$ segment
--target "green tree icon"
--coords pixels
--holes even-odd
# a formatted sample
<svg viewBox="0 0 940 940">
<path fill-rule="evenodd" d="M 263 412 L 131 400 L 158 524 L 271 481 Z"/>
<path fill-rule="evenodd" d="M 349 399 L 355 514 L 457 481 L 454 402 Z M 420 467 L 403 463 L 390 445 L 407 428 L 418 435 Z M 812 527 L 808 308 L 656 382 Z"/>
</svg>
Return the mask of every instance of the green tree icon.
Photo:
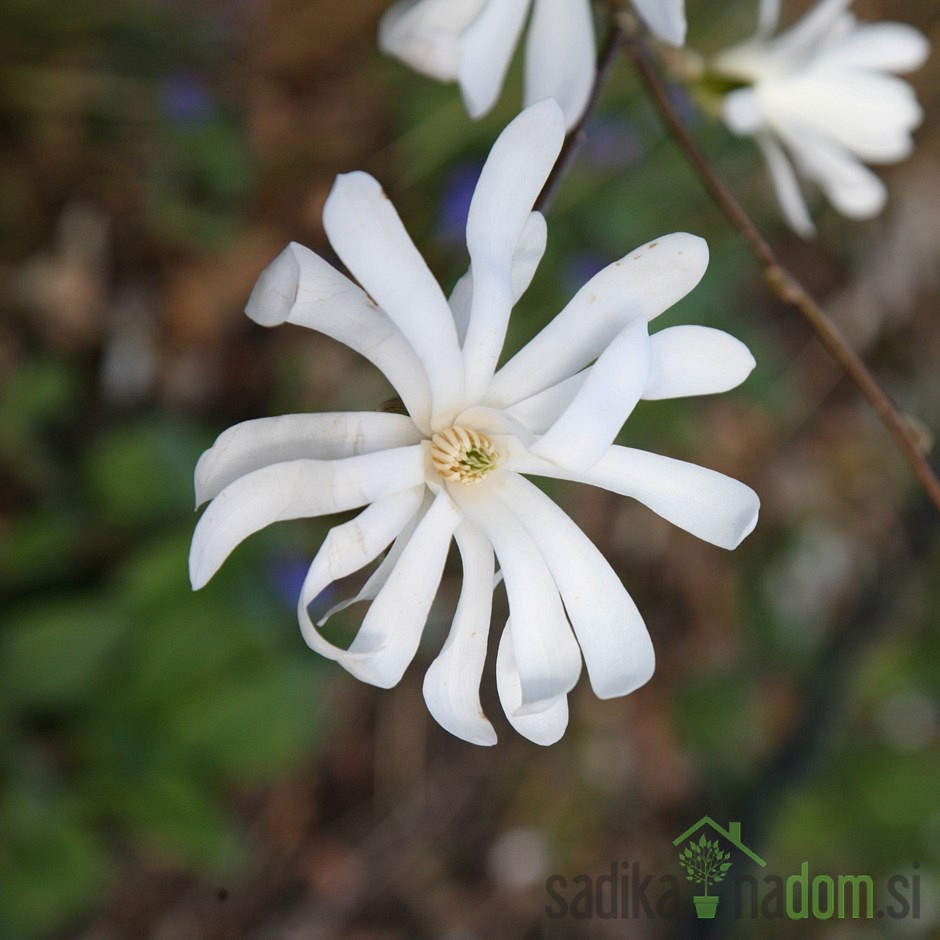
<svg viewBox="0 0 940 940">
<path fill-rule="evenodd" d="M 686 871 L 688 880 L 694 883 L 704 885 L 704 894 L 694 897 L 698 918 L 714 918 L 718 900 L 717 896 L 709 896 L 708 891 L 709 885 L 714 885 L 722 881 L 731 865 L 730 853 L 722 851 L 717 839 L 709 842 L 703 833 L 697 843 L 693 839 L 680 854 L 680 863 Z"/>
</svg>

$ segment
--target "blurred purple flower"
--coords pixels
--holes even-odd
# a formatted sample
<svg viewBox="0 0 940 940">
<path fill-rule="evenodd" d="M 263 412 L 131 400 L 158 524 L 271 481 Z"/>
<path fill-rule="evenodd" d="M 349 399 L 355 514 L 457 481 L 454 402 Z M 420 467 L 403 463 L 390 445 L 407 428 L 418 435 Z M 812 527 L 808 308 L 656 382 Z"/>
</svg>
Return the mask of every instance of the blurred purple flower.
<svg viewBox="0 0 940 940">
<path fill-rule="evenodd" d="M 214 106 L 214 98 L 201 78 L 191 73 L 179 72 L 166 77 L 163 82 L 160 93 L 160 102 L 163 111 L 174 123 L 190 125 L 202 122 L 212 113 Z"/>
<path fill-rule="evenodd" d="M 467 218 L 472 197 L 482 170 L 482 163 L 462 163 L 453 168 L 446 174 L 437 221 L 437 233 L 445 243 L 453 245 L 465 245 Z"/>
<path fill-rule="evenodd" d="M 573 251 L 565 263 L 562 272 L 562 281 L 566 295 L 574 294 L 582 285 L 586 283 L 608 265 L 611 259 L 605 258 L 598 254 L 586 251 Z"/>
<path fill-rule="evenodd" d="M 593 121 L 583 147 L 584 161 L 594 168 L 601 169 L 625 169 L 631 166 L 644 156 L 646 149 L 642 140 L 631 123 L 621 118 L 612 117 Z"/>
<path fill-rule="evenodd" d="M 309 565 L 309 560 L 296 555 L 276 554 L 269 558 L 266 567 L 270 584 L 272 585 L 279 600 L 283 601 L 285 605 L 292 609 L 296 607 L 296 599 L 304 583 Z"/>
</svg>

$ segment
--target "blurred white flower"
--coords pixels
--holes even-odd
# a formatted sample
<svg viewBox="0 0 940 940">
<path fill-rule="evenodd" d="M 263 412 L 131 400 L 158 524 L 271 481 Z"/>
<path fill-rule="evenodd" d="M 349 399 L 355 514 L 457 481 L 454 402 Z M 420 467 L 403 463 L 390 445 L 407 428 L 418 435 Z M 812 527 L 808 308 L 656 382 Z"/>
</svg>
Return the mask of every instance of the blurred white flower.
<svg viewBox="0 0 940 940">
<path fill-rule="evenodd" d="M 633 0 L 633 6 L 655 36 L 667 43 L 676 46 L 681 46 L 685 43 L 686 27 L 685 0 Z"/>
<path fill-rule="evenodd" d="M 379 46 L 383 52 L 393 55 L 420 73 L 442 81 L 458 81 L 469 114 L 476 119 L 490 111 L 499 96 L 513 54 L 525 26 L 530 6 L 532 11 L 526 42 L 524 92 L 525 107 L 549 97 L 556 99 L 564 112 L 567 130 L 574 126 L 585 110 L 594 81 L 596 56 L 594 30 L 590 0 L 397 0 L 382 17 L 379 29 Z M 636 0 L 635 6 L 656 34 L 675 44 L 683 43 L 685 31 L 684 0 Z"/>
<path fill-rule="evenodd" d="M 807 238 L 815 232 L 791 159 L 802 176 L 818 185 L 836 209 L 849 218 L 869 218 L 879 213 L 887 199 L 884 183 L 862 163 L 886 164 L 905 159 L 913 148 L 911 133 L 923 116 L 910 85 L 891 73 L 902 73 L 920 67 L 930 50 L 926 39 L 916 28 L 900 23 L 860 24 L 848 10 L 852 0 L 823 0 L 789 30 L 771 39 L 778 20 L 779 0 L 761 0 L 758 31 L 754 37 L 721 53 L 710 63 L 711 71 L 745 85 L 726 94 L 722 108 L 725 122 L 735 134 L 754 137 L 766 160 L 785 217 L 794 230 Z"/>
<path fill-rule="evenodd" d="M 724 332 L 699 326 L 675 326 L 648 336 L 648 323 L 697 284 L 708 262 L 705 242 L 689 234 L 671 234 L 638 249 L 597 274 L 530 343 L 497 370 L 511 308 L 529 284 L 546 244 L 546 221 L 532 207 L 564 140 L 563 115 L 552 100 L 522 112 L 497 138 L 475 190 L 466 227 L 471 268 L 446 299 L 376 180 L 362 172 L 339 176 L 324 209 L 324 225 L 331 244 L 361 288 L 309 250 L 293 243 L 261 274 L 245 312 L 267 327 L 289 321 L 325 333 L 365 356 L 387 376 L 408 414 L 374 412 L 291 415 L 245 422 L 224 432 L 196 468 L 197 503 L 211 500 L 194 533 L 189 566 L 194 589 L 204 585 L 243 538 L 273 522 L 367 507 L 354 519 L 331 529 L 307 574 L 297 610 L 307 644 L 369 684 L 395 686 L 416 653 L 453 536 L 462 558 L 463 582 L 450 634 L 424 680 L 424 696 L 433 718 L 455 735 L 478 744 L 494 744 L 496 734 L 480 708 L 479 691 L 490 626 L 496 557 L 505 584 L 511 619 L 502 631 L 496 663 L 498 694 L 512 726 L 531 740 L 548 745 L 564 734 L 568 694 L 580 675 L 582 654 L 595 692 L 603 698 L 627 694 L 648 680 L 655 666 L 652 646 L 641 616 L 610 565 L 568 516 L 522 473 L 584 482 L 635 498 L 686 530 L 721 547 L 734 548 L 755 525 L 759 502 L 751 489 L 727 476 L 687 463 L 612 443 L 637 401 L 718 392 L 739 385 L 754 365 L 746 346 Z M 349 649 L 330 644 L 311 620 L 308 606 L 329 584 L 368 565 L 391 546 L 355 600 L 373 601 Z"/>
</svg>

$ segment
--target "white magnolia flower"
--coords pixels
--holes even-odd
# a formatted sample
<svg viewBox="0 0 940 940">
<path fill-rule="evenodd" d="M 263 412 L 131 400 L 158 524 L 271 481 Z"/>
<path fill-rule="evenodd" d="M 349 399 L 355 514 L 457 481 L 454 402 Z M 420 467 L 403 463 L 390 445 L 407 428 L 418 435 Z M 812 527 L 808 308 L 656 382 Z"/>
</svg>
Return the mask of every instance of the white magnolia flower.
<svg viewBox="0 0 940 940">
<path fill-rule="evenodd" d="M 490 111 L 499 95 L 515 48 L 523 30 L 529 10 L 533 8 L 526 42 L 524 99 L 526 106 L 552 96 L 560 103 L 568 130 L 575 125 L 585 110 L 594 80 L 596 59 L 594 29 L 590 0 L 503 0 L 397 0 L 384 15 L 379 26 L 379 48 L 401 60 L 417 71 L 441 81 L 458 81 L 469 114 L 476 119 Z M 681 46 L 685 35 L 684 0 L 635 0 L 635 5 L 652 30 L 668 42 Z"/>
<path fill-rule="evenodd" d="M 771 39 L 778 20 L 779 0 L 761 0 L 757 35 L 719 55 L 710 65 L 714 71 L 746 86 L 731 91 L 723 100 L 723 117 L 730 130 L 740 135 L 753 136 L 764 155 L 786 219 L 797 232 L 808 237 L 815 232 L 791 160 L 801 175 L 817 184 L 838 211 L 851 218 L 869 218 L 879 213 L 887 199 L 884 183 L 862 163 L 886 164 L 904 159 L 913 150 L 912 131 L 921 123 L 922 113 L 910 86 L 892 73 L 903 73 L 921 66 L 929 51 L 927 39 L 913 27 L 899 23 L 860 24 L 848 10 L 852 0 L 823 0 L 789 30 Z"/>
<path fill-rule="evenodd" d="M 365 412 L 291 415 L 245 422 L 224 432 L 196 468 L 197 503 L 212 500 L 195 530 L 190 557 L 191 583 L 201 588 L 243 538 L 273 522 L 364 508 L 356 518 L 332 528 L 307 573 L 297 610 L 308 645 L 374 686 L 394 687 L 416 653 L 453 537 L 461 555 L 464 579 L 450 632 L 423 685 L 431 715 L 447 730 L 475 744 L 493 744 L 496 736 L 480 707 L 479 690 L 490 626 L 496 559 L 504 582 L 511 618 L 501 634 L 496 666 L 499 697 L 513 727 L 535 742 L 553 743 L 567 724 L 567 694 L 578 680 L 583 656 L 593 689 L 602 698 L 625 695 L 649 680 L 655 657 L 642 618 L 611 566 L 566 514 L 522 474 L 531 474 L 583 482 L 636 498 L 670 521 L 713 544 L 733 549 L 755 525 L 759 502 L 752 490 L 727 476 L 687 463 L 612 443 L 637 401 L 719 392 L 740 384 L 754 365 L 746 346 L 720 330 L 677 325 L 648 336 L 648 323 L 697 284 L 708 262 L 705 242 L 689 234 L 671 234 L 638 249 L 597 274 L 530 343 L 497 370 L 511 308 L 529 284 L 546 244 L 546 221 L 531 209 L 565 137 L 561 111 L 549 100 L 522 112 L 497 139 L 475 190 L 466 229 L 471 268 L 446 298 L 378 183 L 364 172 L 339 176 L 324 208 L 324 226 L 332 246 L 361 288 L 306 248 L 292 243 L 262 274 L 247 305 L 248 316 L 266 327 L 289 322 L 325 333 L 364 355 L 388 377 L 408 413 Z M 312 621 L 307 607 L 329 584 L 368 565 L 391 546 L 354 601 L 372 601 L 348 650 L 331 644 Z"/>
</svg>

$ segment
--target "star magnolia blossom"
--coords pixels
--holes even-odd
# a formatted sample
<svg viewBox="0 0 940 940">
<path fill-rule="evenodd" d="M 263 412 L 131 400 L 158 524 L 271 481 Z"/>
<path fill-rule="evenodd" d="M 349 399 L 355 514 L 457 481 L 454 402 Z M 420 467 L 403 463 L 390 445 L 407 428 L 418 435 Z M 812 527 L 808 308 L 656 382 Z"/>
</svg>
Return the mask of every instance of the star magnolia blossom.
<svg viewBox="0 0 940 940">
<path fill-rule="evenodd" d="M 754 137 L 765 158 L 787 222 L 801 235 L 809 237 L 815 232 L 790 157 L 801 175 L 816 183 L 839 212 L 851 218 L 869 218 L 879 213 L 887 198 L 883 182 L 861 162 L 887 164 L 906 158 L 912 149 L 911 131 L 921 123 L 922 113 L 910 85 L 892 74 L 913 70 L 922 64 L 930 50 L 926 38 L 914 28 L 900 23 L 859 24 L 848 10 L 852 0 L 823 0 L 788 31 L 770 39 L 778 20 L 779 0 L 761 0 L 758 32 L 753 38 L 722 53 L 711 64 L 712 71 L 747 86 L 731 91 L 723 101 L 723 118 L 733 133 Z"/>
<path fill-rule="evenodd" d="M 524 475 L 531 474 L 584 482 L 635 498 L 691 533 L 726 549 L 736 546 L 755 525 L 759 502 L 751 489 L 721 473 L 612 443 L 637 401 L 724 391 L 742 382 L 754 364 L 746 346 L 720 330 L 679 325 L 648 335 L 648 323 L 696 285 L 708 264 L 705 242 L 689 234 L 670 234 L 631 253 L 593 277 L 550 324 L 501 368 L 496 368 L 512 306 L 529 284 L 546 243 L 543 215 L 530 211 L 564 140 L 563 117 L 554 101 L 545 101 L 525 111 L 504 130 L 491 151 L 472 200 L 467 227 L 470 269 L 446 299 L 376 180 L 361 172 L 339 177 L 325 205 L 324 225 L 331 244 L 361 288 L 307 249 L 293 243 L 261 274 L 245 312 L 263 326 L 291 322 L 325 333 L 365 356 L 389 378 L 408 414 L 374 412 L 291 415 L 242 423 L 223 433 L 196 468 L 197 503 L 211 500 L 194 533 L 189 566 L 194 589 L 204 585 L 243 538 L 275 521 L 366 508 L 351 521 L 332 527 L 306 575 L 297 611 L 308 645 L 374 686 L 394 687 L 416 653 L 453 537 L 463 562 L 463 582 L 450 633 L 423 681 L 430 714 L 448 731 L 475 744 L 494 744 L 496 734 L 480 708 L 479 690 L 490 625 L 496 556 L 507 593 L 510 617 L 500 637 L 496 666 L 498 694 L 512 726 L 542 745 L 557 741 L 567 725 L 567 694 L 578 680 L 583 654 L 592 686 L 601 698 L 625 695 L 647 681 L 655 667 L 653 649 L 641 616 L 610 565 L 570 518 Z M 372 600 L 358 633 L 348 650 L 329 643 L 313 623 L 307 607 L 329 584 L 368 565 L 391 546 L 355 600 Z"/>
<path fill-rule="evenodd" d="M 520 38 L 530 6 L 534 8 L 526 42 L 525 73 L 525 105 L 551 97 L 560 103 L 569 130 L 583 114 L 592 88 L 595 72 L 595 40 L 590 0 L 488 0 L 399 0 L 384 14 L 379 27 L 379 45 L 381 50 L 402 60 L 413 69 L 438 80 L 459 82 L 468 112 L 475 118 L 488 113 L 498 98 L 514 50 Z M 677 46 L 684 42 L 686 24 L 683 0 L 635 0 L 636 9 L 660 38 Z"/>
</svg>

